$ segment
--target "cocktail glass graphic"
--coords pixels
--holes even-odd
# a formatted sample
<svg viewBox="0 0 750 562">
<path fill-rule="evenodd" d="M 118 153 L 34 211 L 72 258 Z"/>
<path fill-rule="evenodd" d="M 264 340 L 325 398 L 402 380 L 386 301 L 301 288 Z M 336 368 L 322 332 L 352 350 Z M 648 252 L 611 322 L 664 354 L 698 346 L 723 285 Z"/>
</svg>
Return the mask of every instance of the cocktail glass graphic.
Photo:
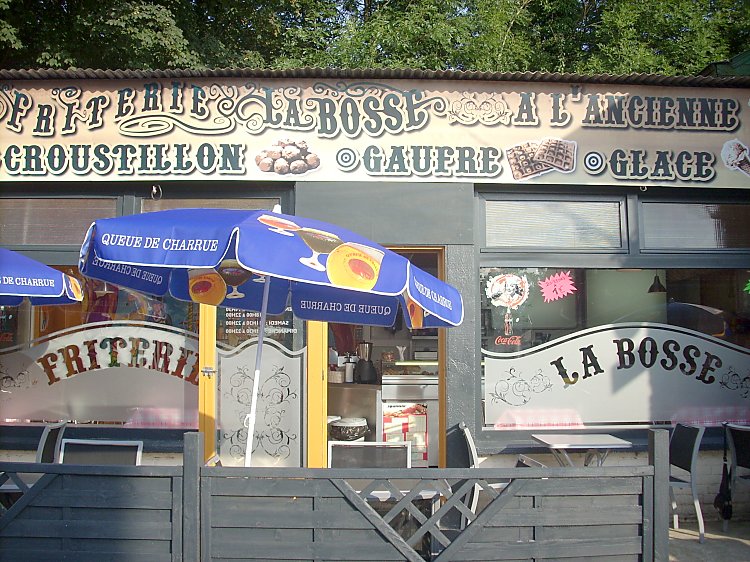
<svg viewBox="0 0 750 562">
<path fill-rule="evenodd" d="M 225 259 L 219 265 L 217 271 L 231 289 L 231 290 L 226 296 L 227 299 L 233 299 L 242 298 L 246 295 L 239 291 L 238 287 L 243 284 L 251 278 L 253 274 L 249 271 L 241 266 L 237 260 L 231 259 Z"/>
<path fill-rule="evenodd" d="M 320 254 L 328 254 L 343 243 L 341 239 L 333 233 L 311 228 L 302 228 L 296 232 L 309 248 L 312 250 L 313 254 L 308 257 L 303 257 L 299 259 L 300 263 L 318 271 L 325 271 L 325 266 L 323 266 L 319 260 Z"/>
<path fill-rule="evenodd" d="M 258 221 L 269 227 L 269 230 L 286 236 L 294 236 L 294 232 L 298 231 L 301 227 L 292 221 L 279 217 L 271 215 L 266 215 L 264 214 L 257 218 Z"/>
</svg>

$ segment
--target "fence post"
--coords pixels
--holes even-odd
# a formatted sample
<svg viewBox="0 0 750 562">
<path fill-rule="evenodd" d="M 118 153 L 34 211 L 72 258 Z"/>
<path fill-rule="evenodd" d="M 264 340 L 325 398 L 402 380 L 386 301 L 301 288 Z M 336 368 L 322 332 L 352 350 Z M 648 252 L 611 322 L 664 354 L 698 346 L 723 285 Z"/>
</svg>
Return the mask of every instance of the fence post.
<svg viewBox="0 0 750 562">
<path fill-rule="evenodd" d="M 183 549 L 183 562 L 197 562 L 201 559 L 200 540 L 201 535 L 200 520 L 200 471 L 203 455 L 203 434 L 194 432 L 184 433 L 183 460 L 183 535 L 182 539 Z"/>
<path fill-rule="evenodd" d="M 669 457 L 669 434 L 667 430 L 662 429 L 658 430 L 649 430 L 648 439 L 648 446 L 649 464 L 654 467 L 653 492 L 653 515 L 653 561 L 658 562 L 669 562 L 669 474 L 670 470 Z"/>
</svg>

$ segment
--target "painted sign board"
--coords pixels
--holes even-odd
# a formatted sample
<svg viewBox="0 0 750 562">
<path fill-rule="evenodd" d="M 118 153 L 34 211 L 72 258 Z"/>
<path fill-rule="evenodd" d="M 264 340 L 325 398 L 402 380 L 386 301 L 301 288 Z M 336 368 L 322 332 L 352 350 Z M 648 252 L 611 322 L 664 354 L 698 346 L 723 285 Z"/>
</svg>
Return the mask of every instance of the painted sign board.
<svg viewBox="0 0 750 562">
<path fill-rule="evenodd" d="M 612 184 L 750 188 L 750 128 L 744 122 L 750 91 L 737 88 L 674 88 L 640 85 L 530 82 L 401 80 L 248 79 L 228 78 L 14 81 L 3 83 L 0 89 L 0 181 L 52 178 L 65 181 L 148 180 L 183 178 L 258 181 L 422 181 L 575 185 Z"/>
<path fill-rule="evenodd" d="M 750 350 L 692 330 L 663 324 L 647 323 L 630 323 L 599 326 L 571 334 L 526 350 L 508 353 L 484 352 L 486 424 L 498 429 L 582 427 L 588 425 L 674 423 L 678 422 L 717 425 L 725 421 L 750 423 Z"/>
<path fill-rule="evenodd" d="M 413 467 L 429 467 L 428 450 L 428 412 L 429 404 L 425 403 L 405 402 L 393 402 L 389 401 L 383 403 L 383 441 L 394 442 L 411 441 L 411 463 Z"/>
</svg>

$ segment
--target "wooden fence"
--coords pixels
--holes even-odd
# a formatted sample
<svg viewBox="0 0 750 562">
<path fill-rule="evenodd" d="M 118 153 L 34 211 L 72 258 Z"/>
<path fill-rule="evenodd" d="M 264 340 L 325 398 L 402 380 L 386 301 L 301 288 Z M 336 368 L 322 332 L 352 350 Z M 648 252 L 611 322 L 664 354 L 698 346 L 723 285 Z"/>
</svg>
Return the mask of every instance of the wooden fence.
<svg viewBox="0 0 750 562">
<path fill-rule="evenodd" d="M 398 560 L 475 561 L 514 560 L 668 561 L 668 436 L 664 430 L 649 432 L 649 465 L 575 468 L 449 469 L 296 469 L 208 467 L 200 462 L 202 446 L 200 434 L 186 434 L 183 467 L 43 465 L 24 463 L 0 463 L 0 484 L 15 473 L 38 472 L 43 476 L 0 516 L 0 562 L 9 561 L 219 561 L 260 560 L 321 561 Z M 482 500 L 475 514 L 466 505 L 475 487 L 480 487 Z M 503 488 L 489 485 L 498 482 L 508 483 Z"/>
</svg>

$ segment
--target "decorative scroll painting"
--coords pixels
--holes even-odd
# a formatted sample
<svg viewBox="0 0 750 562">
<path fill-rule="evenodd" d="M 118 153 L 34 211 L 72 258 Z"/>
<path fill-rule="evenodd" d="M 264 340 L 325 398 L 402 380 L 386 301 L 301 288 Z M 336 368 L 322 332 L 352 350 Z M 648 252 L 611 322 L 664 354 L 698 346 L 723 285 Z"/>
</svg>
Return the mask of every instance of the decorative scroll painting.
<svg viewBox="0 0 750 562">
<path fill-rule="evenodd" d="M 678 422 L 717 425 L 725 421 L 750 423 L 750 350 L 689 329 L 662 324 L 632 323 L 599 326 L 574 333 L 523 351 L 500 353 L 484 351 L 486 424 L 497 429 L 559 428 L 603 424 Z"/>
<path fill-rule="evenodd" d="M 293 352 L 273 339 L 265 339 L 262 358 L 256 421 L 254 432 L 252 459 L 253 466 L 279 466 L 302 467 L 302 442 L 303 432 L 302 407 L 304 395 L 302 382 L 304 370 L 305 350 Z M 219 381 L 219 442 L 218 447 L 223 466 L 243 466 L 248 437 L 245 420 L 250 411 L 257 343 L 255 339 L 246 342 L 234 349 L 218 349 Z"/>
</svg>

